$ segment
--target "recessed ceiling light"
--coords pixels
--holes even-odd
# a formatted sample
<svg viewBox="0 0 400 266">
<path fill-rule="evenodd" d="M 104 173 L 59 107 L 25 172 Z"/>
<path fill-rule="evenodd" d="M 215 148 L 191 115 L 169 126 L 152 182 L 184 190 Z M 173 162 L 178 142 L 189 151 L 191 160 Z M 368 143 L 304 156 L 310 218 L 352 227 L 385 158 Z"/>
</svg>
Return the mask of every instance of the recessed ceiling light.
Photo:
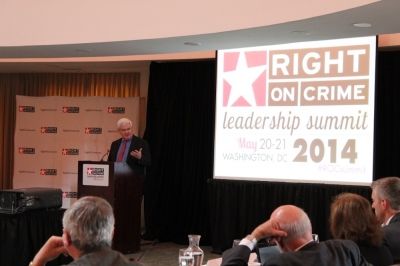
<svg viewBox="0 0 400 266">
<path fill-rule="evenodd" d="M 310 35 L 311 33 L 307 31 L 292 31 L 292 34 L 301 35 Z"/>
<path fill-rule="evenodd" d="M 183 44 L 191 46 L 200 46 L 201 44 L 200 43 L 190 42 L 186 42 Z"/>
<path fill-rule="evenodd" d="M 76 68 L 63 68 L 63 70 L 68 71 L 72 71 L 77 72 L 82 71 L 82 69 Z"/>
<path fill-rule="evenodd" d="M 90 52 L 93 50 L 89 49 L 77 49 L 74 51 L 81 52 Z"/>
<path fill-rule="evenodd" d="M 369 23 L 354 23 L 353 26 L 358 27 L 371 27 L 371 24 Z"/>
</svg>

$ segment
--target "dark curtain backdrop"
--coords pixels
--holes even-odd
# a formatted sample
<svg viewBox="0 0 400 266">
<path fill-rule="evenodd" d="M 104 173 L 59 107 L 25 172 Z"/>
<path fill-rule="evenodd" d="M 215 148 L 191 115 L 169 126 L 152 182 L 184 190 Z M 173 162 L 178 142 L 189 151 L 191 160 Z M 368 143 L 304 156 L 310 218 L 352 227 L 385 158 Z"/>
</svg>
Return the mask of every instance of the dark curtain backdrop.
<svg viewBox="0 0 400 266">
<path fill-rule="evenodd" d="M 294 204 L 300 206 L 308 213 L 313 224 L 314 232 L 320 235 L 321 241 L 330 238 L 329 225 L 329 209 L 333 196 L 345 191 L 356 193 L 370 199 L 370 187 L 334 185 L 221 180 L 212 180 L 213 162 L 214 122 L 215 100 L 215 61 L 187 63 L 152 63 L 150 70 L 146 138 L 149 142 L 153 157 L 153 166 L 148 168 L 148 173 L 145 182 L 146 237 L 187 244 L 187 234 L 193 233 L 202 235 L 200 246 L 212 244 L 214 252 L 220 253 L 230 247 L 234 238 L 241 238 L 252 231 L 255 226 L 265 221 L 276 207 L 282 204 Z M 374 179 L 392 175 L 400 177 L 400 148 L 399 144 L 400 128 L 399 106 L 400 100 L 400 52 L 379 52 L 377 61 L 376 114 L 376 121 L 374 153 L 375 160 Z"/>
<path fill-rule="evenodd" d="M 375 136 L 374 154 L 375 162 L 375 179 L 387 176 L 400 176 L 400 51 L 378 53 L 377 76 L 376 103 Z"/>
<path fill-rule="evenodd" d="M 149 143 L 152 155 L 152 166 L 147 169 L 147 175 L 144 182 L 144 197 L 146 233 L 144 237 L 152 239 L 157 238 L 162 241 L 168 241 L 172 240 L 178 243 L 188 244 L 188 234 L 201 234 L 200 244 L 211 244 L 207 187 L 207 180 L 213 177 L 213 152 L 215 100 L 216 68 L 214 60 L 208 61 L 176 63 L 151 63 L 150 70 L 146 127 L 144 137 Z"/>
<path fill-rule="evenodd" d="M 308 215 L 312 223 L 313 233 L 318 234 L 321 241 L 332 238 L 329 228 L 329 222 L 330 204 L 335 196 L 341 193 L 346 192 L 355 193 L 370 199 L 370 187 L 362 186 L 329 185 L 325 184 L 290 183 L 278 182 L 254 181 L 222 180 L 216 180 L 209 180 L 210 210 L 211 229 L 213 242 L 213 253 L 220 253 L 231 247 L 234 239 L 240 239 L 252 232 L 255 227 L 268 220 L 273 210 L 279 206 L 289 204 L 295 205 L 303 209 Z"/>
<path fill-rule="evenodd" d="M 14 266 L 29 265 L 29 263 L 42 246 L 52 235 L 61 236 L 63 227 L 62 223 L 62 219 L 65 209 L 57 209 L 59 210 L 39 211 L 27 211 L 22 213 L 12 214 L 0 213 L 0 265 L 5 266 Z M 65 265 L 69 263 L 73 260 L 71 257 L 65 257 L 64 255 L 60 255 L 57 259 L 49 262 L 45 265 L 50 266 Z"/>
</svg>

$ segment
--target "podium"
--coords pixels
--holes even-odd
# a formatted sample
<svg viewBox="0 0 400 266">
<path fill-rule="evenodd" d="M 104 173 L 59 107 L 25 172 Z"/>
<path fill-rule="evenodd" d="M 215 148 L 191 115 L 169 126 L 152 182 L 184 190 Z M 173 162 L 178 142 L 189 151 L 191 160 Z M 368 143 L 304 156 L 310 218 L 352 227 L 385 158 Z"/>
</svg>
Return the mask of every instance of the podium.
<svg viewBox="0 0 400 266">
<path fill-rule="evenodd" d="M 107 200 L 113 208 L 115 219 L 115 227 L 112 248 L 124 254 L 140 251 L 141 227 L 141 199 L 142 193 L 141 178 L 135 174 L 128 164 L 120 162 L 107 162 L 85 161 L 78 161 L 78 188 L 77 195 L 78 199 L 85 196 L 96 196 L 101 197 Z"/>
</svg>

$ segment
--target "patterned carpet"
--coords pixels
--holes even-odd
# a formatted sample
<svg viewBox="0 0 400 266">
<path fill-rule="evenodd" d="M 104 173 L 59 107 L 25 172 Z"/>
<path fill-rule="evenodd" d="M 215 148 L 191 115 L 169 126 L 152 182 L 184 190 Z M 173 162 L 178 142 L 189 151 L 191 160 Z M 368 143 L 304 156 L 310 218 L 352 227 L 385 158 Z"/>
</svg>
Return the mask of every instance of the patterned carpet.
<svg viewBox="0 0 400 266">
<path fill-rule="evenodd" d="M 166 266 L 178 266 L 178 252 L 180 248 L 187 248 L 187 245 L 180 245 L 170 242 L 166 242 L 162 243 L 159 243 L 151 248 L 140 260 L 144 265 L 151 266 L 157 266 L 161 265 Z M 201 246 L 200 244 L 200 248 L 204 251 L 204 257 L 203 264 L 205 265 L 209 259 L 221 258 L 221 254 L 215 254 L 211 253 L 213 247 L 209 246 Z M 141 251 L 136 253 L 126 254 L 126 257 L 131 258 L 138 258 L 149 248 L 153 241 L 141 240 Z"/>
</svg>

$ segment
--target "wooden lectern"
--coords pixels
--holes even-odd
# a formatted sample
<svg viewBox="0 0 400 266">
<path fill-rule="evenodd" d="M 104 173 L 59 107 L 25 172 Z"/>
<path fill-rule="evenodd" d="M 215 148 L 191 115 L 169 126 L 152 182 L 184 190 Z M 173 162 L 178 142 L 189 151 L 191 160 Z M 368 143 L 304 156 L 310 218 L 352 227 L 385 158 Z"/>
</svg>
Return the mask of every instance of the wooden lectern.
<svg viewBox="0 0 400 266">
<path fill-rule="evenodd" d="M 106 162 L 84 161 L 78 161 L 78 188 L 77 195 L 78 199 L 85 196 L 97 196 L 106 199 L 114 209 L 115 223 L 115 228 L 112 248 L 124 254 L 140 251 L 141 227 L 141 199 L 142 193 L 141 178 L 136 175 L 128 164 L 120 162 Z M 105 185 L 101 179 L 108 175 L 108 181 Z M 102 174 L 102 170 L 109 168 L 108 170 Z M 95 185 L 98 180 L 100 185 Z"/>
</svg>

